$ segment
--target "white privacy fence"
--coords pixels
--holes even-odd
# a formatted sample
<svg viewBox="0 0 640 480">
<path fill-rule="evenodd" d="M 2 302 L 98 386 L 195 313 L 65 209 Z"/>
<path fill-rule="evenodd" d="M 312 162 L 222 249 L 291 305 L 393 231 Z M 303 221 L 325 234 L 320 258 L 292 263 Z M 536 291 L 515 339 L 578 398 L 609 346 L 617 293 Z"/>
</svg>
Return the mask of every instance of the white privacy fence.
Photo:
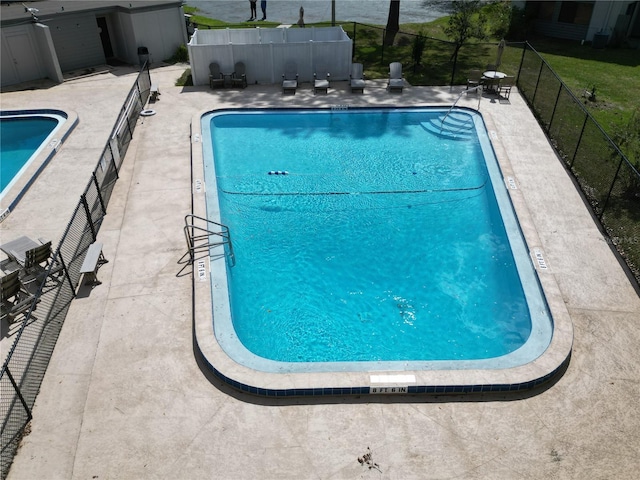
<svg viewBox="0 0 640 480">
<path fill-rule="evenodd" d="M 215 62 L 219 64 L 223 73 L 231 74 L 236 62 L 244 62 L 246 70 L 248 84 L 269 84 L 281 82 L 285 64 L 292 60 L 297 66 L 300 82 L 311 82 L 315 68 L 326 69 L 331 75 L 331 80 L 345 80 L 349 78 L 352 56 L 352 41 L 340 26 L 321 28 L 269 28 L 206 30 L 196 30 L 188 45 L 192 77 L 194 85 L 207 85 L 209 81 L 209 64 Z"/>
</svg>

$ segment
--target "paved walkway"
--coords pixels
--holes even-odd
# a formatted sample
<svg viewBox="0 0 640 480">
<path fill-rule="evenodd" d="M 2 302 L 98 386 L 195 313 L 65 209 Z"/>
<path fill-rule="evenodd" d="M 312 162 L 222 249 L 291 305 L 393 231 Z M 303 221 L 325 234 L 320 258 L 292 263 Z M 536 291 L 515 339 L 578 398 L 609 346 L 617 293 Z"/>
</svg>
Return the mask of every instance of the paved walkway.
<svg viewBox="0 0 640 480">
<path fill-rule="evenodd" d="M 192 343 L 191 279 L 176 276 L 185 246 L 181 225 L 191 206 L 190 123 L 196 112 L 231 106 L 323 106 L 331 104 L 374 105 L 451 103 L 458 96 L 447 88 L 407 88 L 402 95 L 389 95 L 382 84 L 371 84 L 364 95 L 351 95 L 342 84 L 328 94 L 314 96 L 306 84 L 295 96 L 283 97 L 276 86 L 251 86 L 242 91 L 173 87 L 184 66 L 166 66 L 152 70 L 152 81 L 160 85 L 161 100 L 152 106 L 158 114 L 140 120 L 99 234 L 108 263 L 99 270 L 103 284 L 72 303 L 37 400 L 29 435 L 24 438 L 8 479 L 184 479 L 205 478 L 352 479 L 453 479 L 634 478 L 640 468 L 640 412 L 637 408 L 640 380 L 640 300 L 521 97 L 514 91 L 508 104 L 482 99 L 480 108 L 492 133 L 495 150 L 508 160 L 543 251 L 558 294 L 574 324 L 573 358 L 565 374 L 548 388 L 518 397 L 383 397 L 299 399 L 279 401 L 240 394 L 208 376 L 197 364 Z M 51 107 L 76 111 L 81 123 L 15 211 L 1 225 L 3 238 L 19 234 L 59 238 L 105 143 L 135 73 L 122 70 L 31 91 L 1 93 L 2 109 Z M 357 460 L 369 451 L 379 469 L 369 469 Z M 471 96 L 461 102 L 477 108 L 477 97 Z"/>
</svg>

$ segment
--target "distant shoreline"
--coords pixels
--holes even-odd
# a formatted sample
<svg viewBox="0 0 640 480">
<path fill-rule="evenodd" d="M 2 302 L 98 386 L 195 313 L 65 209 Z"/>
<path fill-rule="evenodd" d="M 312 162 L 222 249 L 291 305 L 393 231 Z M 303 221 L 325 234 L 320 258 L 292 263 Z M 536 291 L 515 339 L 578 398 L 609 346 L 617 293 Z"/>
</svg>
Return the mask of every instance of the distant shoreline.
<svg viewBox="0 0 640 480">
<path fill-rule="evenodd" d="M 267 17 L 269 21 L 287 24 L 294 24 L 298 21 L 300 7 L 304 7 L 304 20 L 308 23 L 315 23 L 331 21 L 331 0 L 267 0 Z M 376 25 L 386 25 L 389 8 L 389 0 L 335 0 L 336 20 L 362 23 Z M 185 5 L 198 9 L 200 15 L 230 23 L 240 23 L 249 20 L 250 15 L 249 0 L 186 0 Z M 443 0 L 402 0 L 400 4 L 400 23 L 427 23 L 448 15 L 450 2 Z M 259 18 L 262 14 L 259 1 L 257 7 Z"/>
</svg>

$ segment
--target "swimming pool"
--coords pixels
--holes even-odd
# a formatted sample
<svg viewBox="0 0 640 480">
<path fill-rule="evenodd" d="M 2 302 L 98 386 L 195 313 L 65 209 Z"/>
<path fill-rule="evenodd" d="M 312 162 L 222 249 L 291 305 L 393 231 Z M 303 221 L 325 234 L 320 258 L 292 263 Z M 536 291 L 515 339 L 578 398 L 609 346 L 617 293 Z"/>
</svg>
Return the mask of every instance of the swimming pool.
<svg viewBox="0 0 640 480">
<path fill-rule="evenodd" d="M 220 210 L 221 220 L 230 227 L 235 261 L 221 269 L 216 261 L 211 267 L 211 285 L 229 285 L 225 297 L 213 291 L 216 312 L 228 309 L 229 314 L 214 314 L 215 339 L 236 362 L 264 372 L 385 371 L 511 368 L 530 362 L 542 354 L 551 340 L 552 322 L 480 115 L 460 108 L 450 114 L 444 127 L 440 123 L 447 109 L 376 109 L 215 112 L 201 118 L 208 214 Z M 322 131 L 331 141 L 317 138 Z"/>
<path fill-rule="evenodd" d="M 0 143 L 1 151 L 0 205 L 1 217 L 4 218 L 15 206 L 38 175 L 57 151 L 64 140 L 77 123 L 77 116 L 63 111 L 43 109 L 37 110 L 4 111 L 0 112 L 1 139 Z"/>
</svg>

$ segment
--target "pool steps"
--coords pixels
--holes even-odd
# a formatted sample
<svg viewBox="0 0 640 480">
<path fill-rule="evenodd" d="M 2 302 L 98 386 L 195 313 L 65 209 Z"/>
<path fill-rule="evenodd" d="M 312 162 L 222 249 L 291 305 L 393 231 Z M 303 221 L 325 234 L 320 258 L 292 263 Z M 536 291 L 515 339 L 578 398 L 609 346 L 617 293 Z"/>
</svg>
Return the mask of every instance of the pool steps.
<svg viewBox="0 0 640 480">
<path fill-rule="evenodd" d="M 427 122 L 421 122 L 422 127 L 429 132 L 438 136 L 455 140 L 468 140 L 474 138 L 475 126 L 471 117 L 464 113 L 453 112 L 444 116 L 433 119 Z"/>
</svg>

